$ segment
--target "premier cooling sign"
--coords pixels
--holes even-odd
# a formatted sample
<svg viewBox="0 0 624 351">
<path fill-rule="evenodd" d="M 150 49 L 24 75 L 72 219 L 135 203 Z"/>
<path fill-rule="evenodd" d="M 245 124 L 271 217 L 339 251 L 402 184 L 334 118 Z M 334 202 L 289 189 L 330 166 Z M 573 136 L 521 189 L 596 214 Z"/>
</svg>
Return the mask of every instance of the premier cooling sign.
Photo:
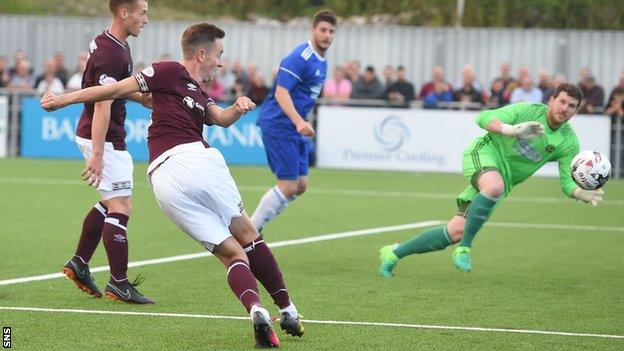
<svg viewBox="0 0 624 351">
<path fill-rule="evenodd" d="M 317 154 L 317 166 L 327 168 L 414 171 L 460 173 L 464 149 L 476 138 L 486 132 L 475 123 L 478 112 L 408 109 L 321 106 L 318 113 Z M 599 150 L 608 155 L 609 151 L 610 121 L 608 117 L 594 115 L 590 116 L 580 115 L 572 118 L 570 122 L 580 141 L 581 149 Z M 535 174 L 549 176 L 558 176 L 557 163 L 548 163 Z"/>
<path fill-rule="evenodd" d="M 318 167 L 357 169 L 456 172 L 461 164 L 461 151 L 480 131 L 474 122 L 474 118 L 451 116 L 428 111 L 349 107 L 320 107 L 318 124 Z M 451 125 L 459 132 L 446 136 L 440 135 L 439 130 Z"/>
</svg>

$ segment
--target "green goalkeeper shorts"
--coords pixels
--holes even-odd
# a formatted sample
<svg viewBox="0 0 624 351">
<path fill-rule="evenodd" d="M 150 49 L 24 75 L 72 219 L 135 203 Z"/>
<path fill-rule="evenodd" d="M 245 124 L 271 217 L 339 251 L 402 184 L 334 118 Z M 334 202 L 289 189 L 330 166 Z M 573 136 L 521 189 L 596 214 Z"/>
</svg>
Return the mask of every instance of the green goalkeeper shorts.
<svg viewBox="0 0 624 351">
<path fill-rule="evenodd" d="M 465 217 L 467 209 L 470 203 L 479 192 L 477 185 L 477 181 L 482 174 L 491 171 L 496 171 L 500 173 L 505 183 L 505 192 L 503 196 L 506 196 L 511 190 L 508 186 L 510 183 L 506 178 L 504 171 L 505 167 L 503 162 L 501 162 L 490 137 L 487 133 L 485 136 L 478 138 L 470 144 L 468 148 L 464 151 L 462 164 L 463 174 L 469 180 L 470 184 L 457 198 L 458 212 L 457 214 Z"/>
</svg>

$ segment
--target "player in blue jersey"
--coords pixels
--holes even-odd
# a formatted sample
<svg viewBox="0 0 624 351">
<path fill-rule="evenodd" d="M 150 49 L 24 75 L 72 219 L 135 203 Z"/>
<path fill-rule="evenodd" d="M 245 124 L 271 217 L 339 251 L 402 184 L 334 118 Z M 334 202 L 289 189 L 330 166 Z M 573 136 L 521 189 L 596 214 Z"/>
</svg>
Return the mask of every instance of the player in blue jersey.
<svg viewBox="0 0 624 351">
<path fill-rule="evenodd" d="M 316 103 L 326 77 L 327 65 L 325 55 L 332 42 L 337 22 L 336 14 L 329 10 L 321 10 L 314 15 L 310 40 L 298 46 L 281 61 L 276 81 L 273 87 L 262 106 L 257 123 L 262 131 L 262 137 L 270 167 L 277 179 L 277 185 L 265 192 L 250 220 L 260 232 L 266 224 L 285 209 L 291 201 L 306 191 L 309 158 L 306 137 L 312 137 L 316 134 L 313 127 L 305 118 Z"/>
</svg>

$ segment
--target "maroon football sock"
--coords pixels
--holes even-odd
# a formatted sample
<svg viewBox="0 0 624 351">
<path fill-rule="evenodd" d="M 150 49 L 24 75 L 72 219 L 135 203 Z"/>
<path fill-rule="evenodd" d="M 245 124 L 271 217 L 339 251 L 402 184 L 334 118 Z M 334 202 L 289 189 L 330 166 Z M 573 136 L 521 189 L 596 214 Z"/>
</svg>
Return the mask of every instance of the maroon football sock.
<svg viewBox="0 0 624 351">
<path fill-rule="evenodd" d="M 290 305 L 290 300 L 282 275 L 281 271 L 271 251 L 260 236 L 257 239 L 243 246 L 249 259 L 251 270 L 256 278 L 264 287 L 273 299 L 275 304 L 280 308 L 284 308 Z"/>
<path fill-rule="evenodd" d="M 243 305 L 249 313 L 251 308 L 254 305 L 260 305 L 259 295 L 256 281 L 246 262 L 239 260 L 234 260 L 228 268 L 227 275 L 227 282 L 233 292 Z"/>
<path fill-rule="evenodd" d="M 83 264 L 88 264 L 100 241 L 105 218 L 107 214 L 107 209 L 103 202 L 99 202 L 89 211 L 84 220 L 81 234 L 75 255 Z"/>
<path fill-rule="evenodd" d="M 127 280 L 128 250 L 128 245 L 126 233 L 126 229 L 129 217 L 124 214 L 118 213 L 109 213 L 104 221 L 103 230 L 103 239 L 110 267 L 110 271 L 111 277 L 114 281 L 119 282 Z"/>
</svg>

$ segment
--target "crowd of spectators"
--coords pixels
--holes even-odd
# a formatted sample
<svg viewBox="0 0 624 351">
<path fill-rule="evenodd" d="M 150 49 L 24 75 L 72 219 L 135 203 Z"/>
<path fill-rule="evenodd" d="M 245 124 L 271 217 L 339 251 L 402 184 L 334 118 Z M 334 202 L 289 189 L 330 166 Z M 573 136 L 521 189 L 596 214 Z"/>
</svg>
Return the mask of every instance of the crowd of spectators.
<svg viewBox="0 0 624 351">
<path fill-rule="evenodd" d="M 410 106 L 412 102 L 419 101 L 424 108 L 438 109 L 445 108 L 477 109 L 498 107 L 517 102 L 547 102 L 556 86 L 567 79 L 561 75 L 553 75 L 545 69 L 538 70 L 535 80 L 525 65 L 518 67 L 515 78 L 508 62 L 500 64 L 500 73 L 488 87 L 476 79 L 473 67 L 469 63 L 460 68 L 460 80 L 452 84 L 445 78 L 444 68 L 437 65 L 431 69 L 431 80 L 422 83 L 420 90 L 407 78 L 409 74 L 404 66 L 385 65 L 379 77 L 374 66 L 368 65 L 363 70 L 359 61 L 353 60 L 331 68 L 322 91 L 322 98 L 334 100 L 386 101 L 392 106 Z M 14 54 L 11 66 L 7 57 L 0 54 L 0 88 L 29 91 L 41 94 L 49 91 L 55 93 L 80 89 L 82 76 L 88 57 L 86 52 L 79 52 L 76 68 L 70 70 L 65 66 L 64 53 L 58 52 L 46 62 L 37 76 L 24 51 L 19 50 Z M 213 82 L 202 82 L 202 87 L 215 101 L 230 102 L 243 95 L 249 96 L 256 104 L 261 104 L 268 95 L 278 69 L 274 68 L 269 79 L 253 64 L 244 65 L 239 61 L 225 61 Z M 580 112 L 588 114 L 602 113 L 622 115 L 624 99 L 624 70 L 619 78 L 619 84 L 612 89 L 609 97 L 605 102 L 605 90 L 596 80 L 588 67 L 582 67 L 578 84 L 584 95 Z M 171 56 L 164 53 L 157 61 L 170 60 Z M 134 71 L 145 68 L 145 63 L 136 63 Z"/>
</svg>

